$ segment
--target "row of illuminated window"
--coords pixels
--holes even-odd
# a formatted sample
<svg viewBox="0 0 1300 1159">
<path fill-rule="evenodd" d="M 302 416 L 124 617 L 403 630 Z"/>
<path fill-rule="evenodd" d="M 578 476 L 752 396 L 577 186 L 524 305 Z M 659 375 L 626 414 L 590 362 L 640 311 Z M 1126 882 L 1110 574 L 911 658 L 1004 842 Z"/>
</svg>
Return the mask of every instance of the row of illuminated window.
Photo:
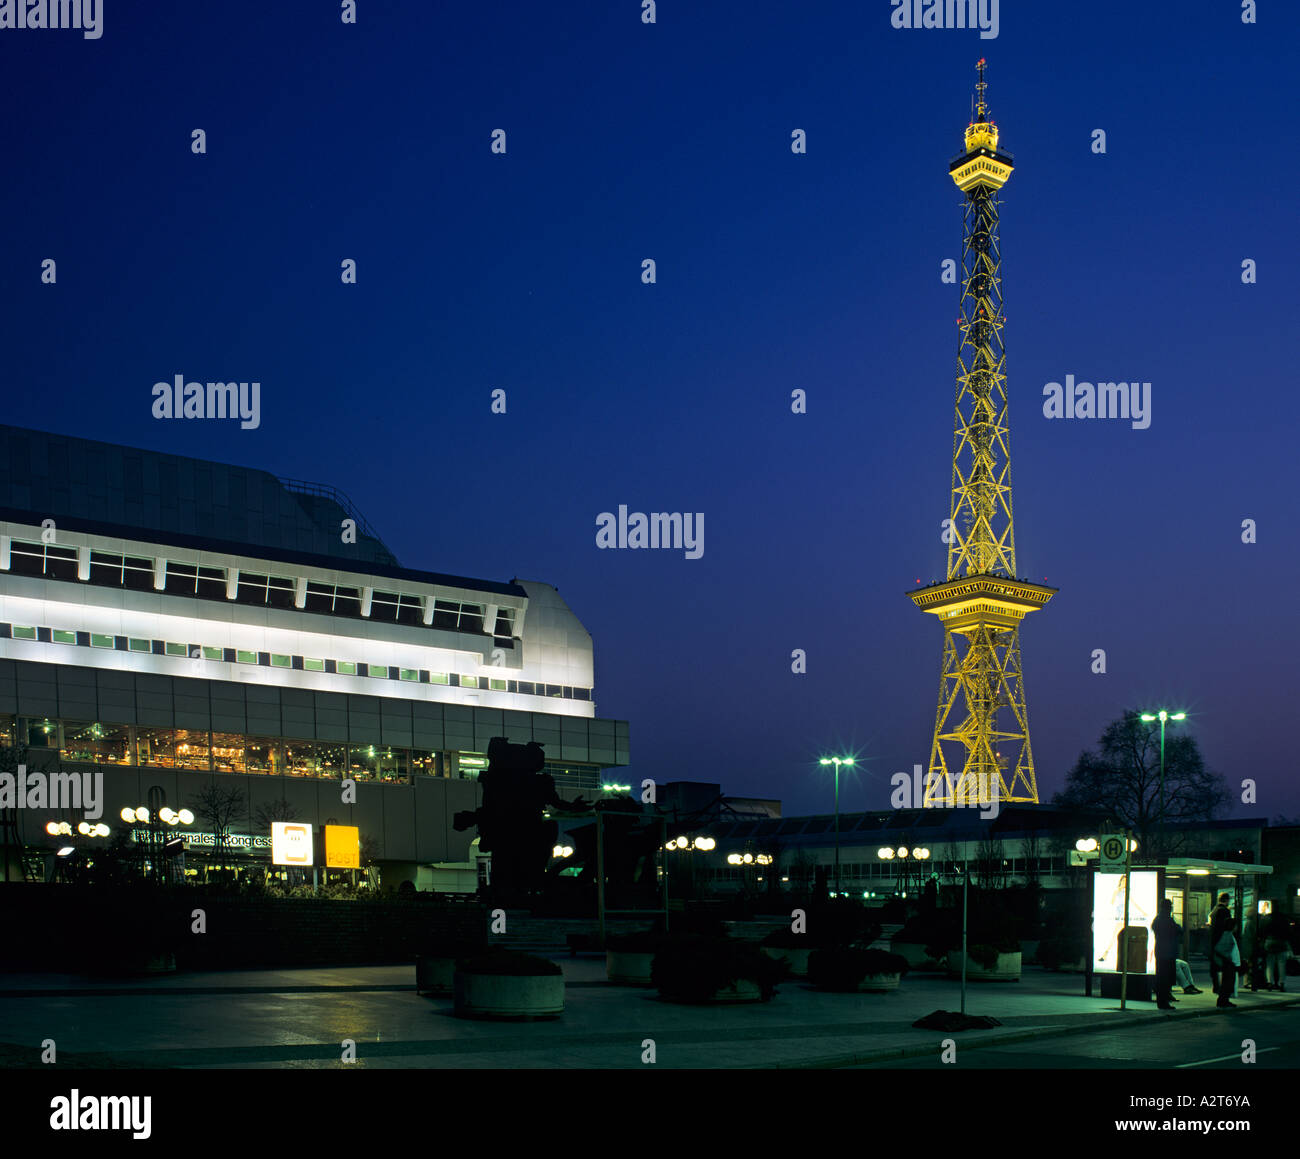
<svg viewBox="0 0 1300 1159">
<path fill-rule="evenodd" d="M 317 658 L 286 654 L 34 626 L 0 623 L 0 638 L 4 638 L 143 653 L 192 661 L 217 661 L 337 675 L 363 677 L 513 693 L 522 695 L 590 701 L 592 689 L 484 676 L 466 675 L 375 663 Z M 187 675 L 202 675 L 201 670 Z"/>
<path fill-rule="evenodd" d="M 840 876 L 843 880 L 892 879 L 909 876 L 913 879 L 927 879 L 936 873 L 941 880 L 951 878 L 958 879 L 967 863 L 956 861 L 908 861 L 905 869 L 902 861 L 881 859 L 875 862 L 855 863 L 841 863 Z M 1043 857 L 1032 860 L 1037 873 L 1044 875 L 1064 873 L 1068 867 L 1067 857 Z M 1030 859 L 1020 858 L 1004 858 L 999 873 L 1017 877 L 1031 871 Z M 715 877 L 727 877 L 754 867 L 714 867 L 709 872 Z M 976 860 L 972 860 L 968 865 L 975 878 L 997 876 Z M 832 877 L 835 871 L 833 864 L 819 864 L 818 868 L 824 868 Z M 787 861 L 783 866 L 783 872 L 790 872 L 791 864 Z"/>
<path fill-rule="evenodd" d="M 306 584 L 304 607 L 296 608 L 296 578 L 239 571 L 234 603 L 398 623 L 416 627 L 424 627 L 424 598 L 407 593 L 373 590 L 368 616 L 363 615 L 362 588 L 310 581 Z M 14 540 L 11 544 L 10 573 L 54 580 L 78 581 L 78 548 Z M 88 583 L 139 591 L 155 591 L 155 560 L 91 550 Z M 167 561 L 162 591 L 170 595 L 228 601 L 227 569 Z M 430 628 L 486 635 L 484 604 L 435 598 Z M 490 634 L 504 643 L 515 635 L 515 608 L 498 607 Z"/>
<path fill-rule="evenodd" d="M 488 764 L 484 754 L 395 747 L 381 744 L 310 741 L 198 730 L 0 715 L 0 746 L 11 747 L 17 742 L 31 749 L 57 750 L 62 761 L 107 765 L 170 768 L 206 772 L 276 775 L 408 783 L 417 775 L 474 780 Z M 571 766 L 562 771 L 588 784 L 596 784 L 597 766 Z"/>
</svg>

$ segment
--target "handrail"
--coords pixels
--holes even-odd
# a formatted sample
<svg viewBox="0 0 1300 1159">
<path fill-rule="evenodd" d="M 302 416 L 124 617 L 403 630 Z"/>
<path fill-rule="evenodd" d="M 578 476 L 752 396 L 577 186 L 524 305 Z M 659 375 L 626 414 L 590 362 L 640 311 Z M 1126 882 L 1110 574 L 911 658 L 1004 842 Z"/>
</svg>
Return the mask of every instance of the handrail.
<svg viewBox="0 0 1300 1159">
<path fill-rule="evenodd" d="M 332 485 L 281 477 L 276 478 L 288 491 L 328 498 L 337 503 L 356 523 L 360 531 L 368 537 L 382 543 L 381 537 L 365 518 L 347 494 Z"/>
</svg>

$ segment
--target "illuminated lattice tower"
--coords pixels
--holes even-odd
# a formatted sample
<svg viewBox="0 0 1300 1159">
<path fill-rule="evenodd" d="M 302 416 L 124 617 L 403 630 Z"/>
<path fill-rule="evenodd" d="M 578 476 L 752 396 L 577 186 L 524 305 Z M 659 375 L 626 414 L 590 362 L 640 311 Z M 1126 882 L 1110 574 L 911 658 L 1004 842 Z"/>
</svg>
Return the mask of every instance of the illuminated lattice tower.
<svg viewBox="0 0 1300 1159">
<path fill-rule="evenodd" d="M 993 800 L 1038 803 L 1037 785 L 1029 734 L 1019 643 L 1019 621 L 1028 613 L 1043 607 L 1057 590 L 1027 582 L 1016 577 L 998 225 L 999 192 L 1012 172 L 1011 155 L 999 149 L 999 134 L 986 105 L 985 60 L 979 61 L 976 108 L 965 134 L 965 150 L 950 166 L 950 175 L 965 197 L 963 272 L 954 433 L 947 581 L 908 594 L 918 607 L 941 618 L 945 635 L 937 714 L 924 802 L 926 806 L 976 805 Z"/>
</svg>

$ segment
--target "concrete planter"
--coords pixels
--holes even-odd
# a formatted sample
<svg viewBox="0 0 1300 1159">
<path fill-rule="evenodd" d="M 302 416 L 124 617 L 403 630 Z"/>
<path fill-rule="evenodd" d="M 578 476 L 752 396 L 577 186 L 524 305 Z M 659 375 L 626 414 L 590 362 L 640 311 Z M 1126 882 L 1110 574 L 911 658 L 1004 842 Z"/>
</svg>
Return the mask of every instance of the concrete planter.
<svg viewBox="0 0 1300 1159">
<path fill-rule="evenodd" d="M 760 947 L 766 955 L 778 961 L 784 961 L 788 964 L 791 977 L 807 977 L 809 955 L 813 952 L 811 948 L 764 947 Z"/>
<path fill-rule="evenodd" d="M 885 992 L 897 989 L 900 983 L 901 974 L 879 974 L 877 975 L 867 975 L 859 985 L 858 990 L 869 992 Z"/>
<path fill-rule="evenodd" d="M 416 957 L 416 993 L 452 994 L 455 970 L 455 958 L 424 955 Z"/>
<path fill-rule="evenodd" d="M 989 970 L 972 958 L 967 961 L 966 972 L 967 980 L 986 981 L 1019 982 L 1021 974 L 1022 953 L 1018 951 L 1013 953 L 999 953 L 994 968 Z M 949 977 L 960 978 L 963 954 L 960 950 L 953 950 L 947 955 Z"/>
<path fill-rule="evenodd" d="M 912 943 L 891 941 L 890 946 L 891 951 L 900 955 L 907 961 L 911 971 L 936 971 L 942 969 L 941 962 L 931 957 L 928 952 L 926 946 L 919 943 Z"/>
<path fill-rule="evenodd" d="M 714 993 L 711 1001 L 715 1003 L 737 1003 L 761 1001 L 761 990 L 758 983 L 747 979 L 739 979 L 729 985 L 720 989 Z"/>
<path fill-rule="evenodd" d="M 655 956 L 653 952 L 641 952 L 606 950 L 607 978 L 610 982 L 627 985 L 652 985 L 651 968 Z"/>
<path fill-rule="evenodd" d="M 730 1004 L 756 1002 L 762 1001 L 762 992 L 758 983 L 747 979 L 740 979 L 717 990 L 706 1000 L 708 1004 Z M 680 1002 L 689 1000 L 664 995 L 661 989 L 660 994 L 670 1001 Z"/>
<path fill-rule="evenodd" d="M 455 1013 L 459 1016 L 473 1018 L 530 1018 L 559 1016 L 564 1010 L 565 986 L 563 975 L 527 976 L 468 974 L 459 971 L 454 974 Z"/>
</svg>

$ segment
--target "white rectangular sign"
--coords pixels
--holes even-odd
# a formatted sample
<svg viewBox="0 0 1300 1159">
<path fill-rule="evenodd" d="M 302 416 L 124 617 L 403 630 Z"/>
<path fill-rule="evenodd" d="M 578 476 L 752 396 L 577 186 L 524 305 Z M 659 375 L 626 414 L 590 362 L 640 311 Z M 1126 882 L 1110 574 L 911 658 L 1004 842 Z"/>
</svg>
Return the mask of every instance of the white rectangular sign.
<svg viewBox="0 0 1300 1159">
<path fill-rule="evenodd" d="M 1094 878 L 1093 919 L 1093 972 L 1119 972 L 1119 949 L 1120 933 L 1124 926 L 1125 906 L 1125 873 L 1097 873 Z M 1128 919 L 1130 928 L 1143 930 L 1146 934 L 1145 973 L 1154 974 L 1154 937 L 1149 927 L 1157 914 L 1158 873 L 1154 870 L 1135 870 L 1131 872 L 1132 894 L 1128 906 Z"/>
<path fill-rule="evenodd" d="M 272 822 L 272 862 L 277 865 L 294 866 L 313 866 L 313 854 L 312 825 L 308 823 L 290 822 Z"/>
</svg>

